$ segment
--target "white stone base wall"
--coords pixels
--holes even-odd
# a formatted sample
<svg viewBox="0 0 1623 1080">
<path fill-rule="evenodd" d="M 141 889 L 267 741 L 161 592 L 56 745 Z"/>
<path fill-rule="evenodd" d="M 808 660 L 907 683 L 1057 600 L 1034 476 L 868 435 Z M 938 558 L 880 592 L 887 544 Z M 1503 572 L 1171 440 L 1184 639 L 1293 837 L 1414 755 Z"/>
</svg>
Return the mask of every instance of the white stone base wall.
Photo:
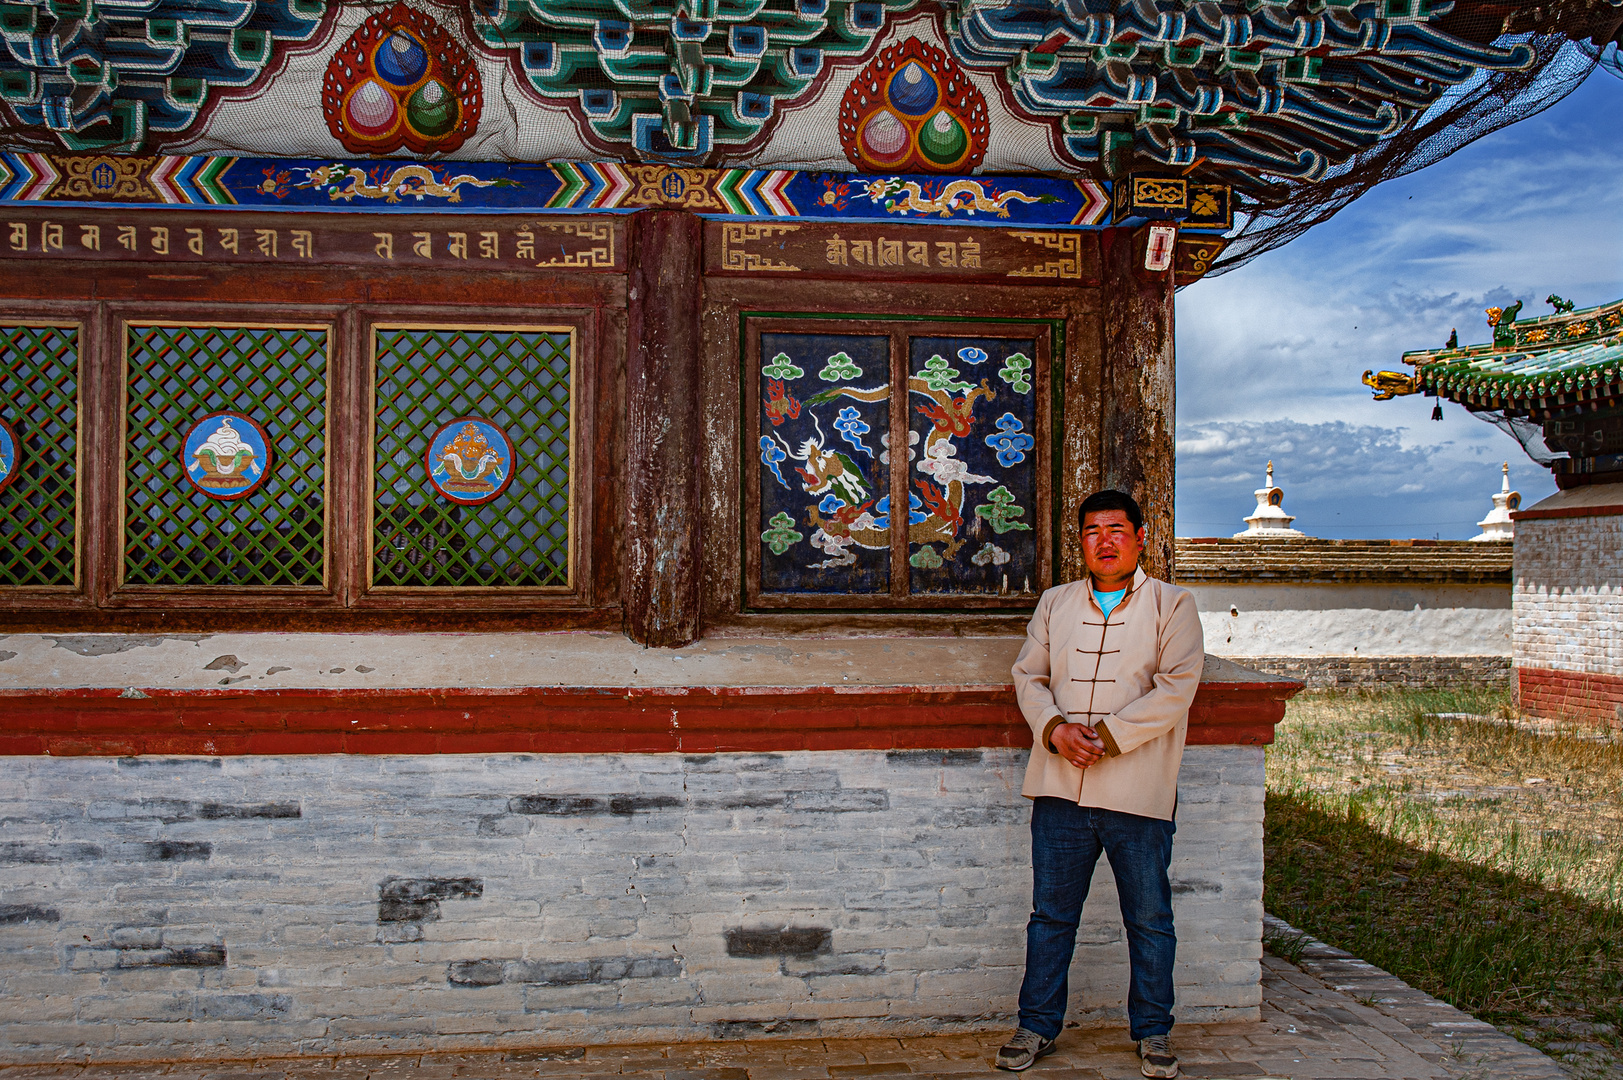
<svg viewBox="0 0 1623 1080">
<path fill-rule="evenodd" d="M 1518 522 L 1514 548 L 1514 608 L 1513 661 L 1518 668 L 1538 668 L 1610 676 L 1623 676 L 1623 516 L 1610 515 L 1529 520 Z"/>
<path fill-rule="evenodd" d="M 1248 657 L 1289 657 L 1505 656 L 1511 653 L 1512 590 L 1505 585 L 1403 584 L 1346 585 L 1324 584 L 1197 583 L 1186 585 L 1197 599 L 1207 651 L 1244 663 Z"/>
<path fill-rule="evenodd" d="M 986 750 L 711 755 L 498 755 L 181 758 L 8 758 L 0 797 L 0 1061 L 117 1060 L 785 1036 L 921 1033 L 1008 1025 L 1021 975 L 1030 883 L 1027 802 L 1018 795 L 1026 751 Z M 1179 937 L 1178 1019 L 1198 1022 L 1259 1016 L 1263 760 L 1260 747 L 1190 747 L 1183 766 L 1173 877 Z M 1121 1022 L 1128 968 L 1113 886 L 1102 860 L 1072 972 L 1073 1020 Z"/>
</svg>

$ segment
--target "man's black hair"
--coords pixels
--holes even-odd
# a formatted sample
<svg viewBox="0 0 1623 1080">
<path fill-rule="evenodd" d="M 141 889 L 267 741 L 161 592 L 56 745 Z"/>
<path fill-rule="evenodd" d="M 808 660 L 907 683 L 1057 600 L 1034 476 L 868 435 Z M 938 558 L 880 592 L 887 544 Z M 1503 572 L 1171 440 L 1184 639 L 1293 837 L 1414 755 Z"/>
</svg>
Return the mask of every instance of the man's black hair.
<svg viewBox="0 0 1623 1080">
<path fill-rule="evenodd" d="M 1143 515 L 1139 504 L 1127 493 L 1112 489 L 1107 489 L 1090 494 L 1081 504 L 1078 514 L 1078 527 L 1082 528 L 1087 514 L 1108 511 L 1123 511 L 1135 530 L 1143 527 Z"/>
</svg>

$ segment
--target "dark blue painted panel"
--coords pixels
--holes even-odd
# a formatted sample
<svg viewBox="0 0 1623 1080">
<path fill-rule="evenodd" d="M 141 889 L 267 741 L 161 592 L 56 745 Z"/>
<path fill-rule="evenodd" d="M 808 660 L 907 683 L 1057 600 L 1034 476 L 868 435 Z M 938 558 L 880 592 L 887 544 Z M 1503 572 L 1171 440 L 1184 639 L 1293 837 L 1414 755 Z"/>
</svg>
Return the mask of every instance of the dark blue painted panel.
<svg viewBox="0 0 1623 1080">
<path fill-rule="evenodd" d="M 761 589 L 766 592 L 866 594 L 890 593 L 889 473 L 885 437 L 889 423 L 889 340 L 886 336 L 766 333 L 761 335 L 760 440 L 755 452 L 760 464 Z"/>
<path fill-rule="evenodd" d="M 1038 471 L 1036 394 L 1033 374 L 1035 342 L 1030 339 L 955 337 L 914 337 L 909 342 L 909 492 L 917 508 L 908 538 L 913 594 L 1028 594 L 1038 587 L 1036 500 Z"/>
</svg>

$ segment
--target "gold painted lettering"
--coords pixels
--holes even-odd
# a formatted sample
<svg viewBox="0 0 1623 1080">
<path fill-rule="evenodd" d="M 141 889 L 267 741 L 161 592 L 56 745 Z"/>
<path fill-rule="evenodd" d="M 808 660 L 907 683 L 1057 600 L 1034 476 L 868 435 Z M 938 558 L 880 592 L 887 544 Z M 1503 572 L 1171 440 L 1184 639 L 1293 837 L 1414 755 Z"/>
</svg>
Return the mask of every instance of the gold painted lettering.
<svg viewBox="0 0 1623 1080">
<path fill-rule="evenodd" d="M 11 231 L 10 236 L 10 243 L 13 250 L 26 251 L 28 247 L 28 238 L 29 226 L 25 223 L 14 223 L 8 223 Z"/>
<path fill-rule="evenodd" d="M 88 250 L 100 252 L 101 248 L 101 240 L 100 227 L 96 225 L 81 225 L 81 245 Z"/>
<path fill-rule="evenodd" d="M 531 231 L 518 231 L 516 235 L 517 246 L 516 257 L 520 259 L 528 259 L 533 260 L 535 256 L 535 234 Z"/>
<path fill-rule="evenodd" d="M 825 241 L 826 245 L 825 259 L 829 264 L 843 266 L 848 265 L 848 243 L 837 235 Z"/>
<path fill-rule="evenodd" d="M 980 258 L 981 250 L 978 242 L 969 241 L 959 244 L 960 265 L 965 268 L 981 268 Z"/>
<path fill-rule="evenodd" d="M 850 241 L 851 257 L 856 261 L 865 265 L 873 265 L 873 242 L 866 240 Z"/>
<path fill-rule="evenodd" d="M 262 229 L 255 229 L 258 250 L 262 255 L 272 258 L 278 257 L 278 230 Z"/>
<path fill-rule="evenodd" d="M 938 263 L 943 266 L 954 267 L 958 266 L 957 251 L 957 244 L 949 242 L 936 242 Z"/>
<path fill-rule="evenodd" d="M 448 232 L 448 253 L 451 257 L 464 260 L 467 258 L 468 244 L 467 234 L 463 232 Z"/>
<path fill-rule="evenodd" d="M 386 260 L 393 260 L 393 233 L 379 232 L 372 235 L 379 241 L 375 247 L 375 254 Z"/>
<path fill-rule="evenodd" d="M 907 262 L 917 265 L 930 266 L 929 245 L 928 241 L 908 241 L 907 246 Z"/>
<path fill-rule="evenodd" d="M 118 241 L 120 246 L 131 252 L 138 250 L 138 235 L 137 228 L 133 226 L 118 226 Z"/>
<path fill-rule="evenodd" d="M 432 232 L 413 232 L 412 235 L 416 241 L 413 246 L 414 253 L 425 258 L 432 258 Z"/>
<path fill-rule="evenodd" d="M 169 254 L 169 227 L 151 227 L 152 238 L 150 243 L 155 254 L 165 255 Z"/>
<path fill-rule="evenodd" d="M 239 253 L 240 245 L 240 237 L 239 230 L 234 228 L 217 228 L 220 244 L 223 250 L 234 255 Z"/>
<path fill-rule="evenodd" d="M 479 252 L 482 258 L 493 259 L 499 257 L 499 234 L 495 232 L 480 232 Z"/>
<path fill-rule="evenodd" d="M 42 223 L 41 239 L 41 249 L 43 253 L 54 249 L 59 251 L 63 249 L 63 237 L 64 229 L 62 225 L 46 222 Z"/>
<path fill-rule="evenodd" d="M 887 241 L 881 236 L 876 243 L 877 257 L 877 265 L 884 266 L 900 266 L 902 262 L 903 241 Z"/>
<path fill-rule="evenodd" d="M 291 230 L 292 242 L 295 252 L 303 258 L 311 258 L 313 254 L 313 233 L 309 230 Z"/>
<path fill-rule="evenodd" d="M 204 255 L 204 230 L 200 228 L 189 228 L 185 230 L 187 234 L 187 247 L 194 255 Z"/>
</svg>

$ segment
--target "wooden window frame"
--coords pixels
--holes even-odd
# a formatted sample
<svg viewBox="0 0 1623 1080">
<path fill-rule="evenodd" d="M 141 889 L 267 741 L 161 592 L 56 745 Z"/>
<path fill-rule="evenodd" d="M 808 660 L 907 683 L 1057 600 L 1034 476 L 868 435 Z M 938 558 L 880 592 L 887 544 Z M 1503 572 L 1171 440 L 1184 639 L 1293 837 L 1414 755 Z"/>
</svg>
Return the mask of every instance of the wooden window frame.
<svg viewBox="0 0 1623 1080">
<path fill-rule="evenodd" d="M 1057 327 L 1052 319 L 991 317 L 983 318 L 907 317 L 857 313 L 775 313 L 746 311 L 740 313 L 740 432 L 742 587 L 744 613 L 837 611 L 887 613 L 1017 612 L 1031 610 L 1043 590 L 1054 583 L 1055 554 L 1053 509 L 1057 474 L 1053 433 L 1056 407 L 1051 382 Z M 1034 340 L 1033 391 L 1035 396 L 1037 473 L 1033 527 L 1036 531 L 1037 577 L 1030 595 L 912 594 L 908 534 L 903 530 L 891 528 L 890 594 L 772 593 L 760 588 L 761 564 L 760 518 L 761 474 L 758 456 L 750 451 L 761 439 L 761 335 L 771 333 L 816 333 L 889 338 L 890 436 L 910 430 L 907 378 L 912 337 L 968 337 Z M 897 507 L 907 508 L 912 461 L 906 458 L 899 469 L 893 460 L 888 484 L 893 516 Z"/>
<path fill-rule="evenodd" d="M 355 464 L 357 483 L 353 501 L 356 536 L 360 543 L 350 572 L 357 588 L 349 607 L 359 610 L 413 610 L 531 611 L 585 607 L 590 599 L 595 545 L 587 542 L 594 508 L 589 448 L 595 444 L 594 411 L 589 404 L 596 400 L 596 365 L 590 361 L 600 355 L 596 321 L 589 312 L 481 307 L 478 322 L 468 321 L 468 308 L 378 307 L 357 308 L 355 332 L 362 357 L 363 442 Z M 569 584 L 565 586 L 373 586 L 374 478 L 373 457 L 376 421 L 376 354 L 374 329 L 453 329 L 567 332 L 571 335 L 570 400 Z"/>
<path fill-rule="evenodd" d="M 84 626 L 112 630 L 160 625 L 184 631 L 221 627 L 236 630 L 298 627 L 367 630 L 387 618 L 390 628 L 410 628 L 415 618 L 444 629 L 445 616 L 466 617 L 466 629 L 526 626 L 515 618 L 561 616 L 564 626 L 596 625 L 615 604 L 612 537 L 597 536 L 605 468 L 599 385 L 612 377 L 618 356 L 604 352 L 604 307 L 593 304 L 265 304 L 200 296 L 195 300 L 0 301 L 0 322 L 78 328 L 75 586 L 0 586 L 0 607 L 11 627 L 51 629 Z M 327 436 L 324 503 L 325 584 L 296 586 L 123 584 L 128 372 L 128 325 L 316 326 L 327 331 Z M 371 330 L 375 326 L 499 329 L 546 329 L 571 333 L 570 413 L 569 586 L 471 586 L 368 589 L 371 512 L 371 430 L 374 414 Z"/>
<path fill-rule="evenodd" d="M 344 589 L 337 573 L 337 550 L 344 541 L 335 525 L 335 474 L 348 440 L 342 429 L 343 397 L 338 385 L 344 360 L 338 349 L 342 309 L 334 307 L 204 304 L 182 306 L 120 303 L 106 306 L 104 351 L 115 365 L 109 373 L 116 386 L 117 399 L 115 469 L 112 476 L 111 505 L 106 508 L 111 529 L 104 572 L 108 590 L 101 606 L 121 608 L 191 609 L 248 606 L 266 610 L 342 607 Z M 129 359 L 129 328 L 133 326 L 170 326 L 272 328 L 324 330 L 326 334 L 325 462 L 323 468 L 323 583 L 318 586 L 162 585 L 125 583 L 127 450 L 130 376 Z"/>
<path fill-rule="evenodd" d="M 85 304 L 56 305 L 0 303 L 0 322 L 7 326 L 50 328 L 74 328 L 77 340 L 75 373 L 74 534 L 73 583 L 68 585 L 0 585 L 0 610 L 17 607 L 48 606 L 82 606 L 85 602 L 89 563 L 87 552 L 91 536 L 87 531 L 86 435 L 95 429 L 86 422 L 86 410 L 93 397 L 86 375 L 94 365 L 87 360 L 87 347 L 93 339 L 94 308 Z M 55 307 L 61 314 L 42 313 L 42 308 Z"/>
</svg>

